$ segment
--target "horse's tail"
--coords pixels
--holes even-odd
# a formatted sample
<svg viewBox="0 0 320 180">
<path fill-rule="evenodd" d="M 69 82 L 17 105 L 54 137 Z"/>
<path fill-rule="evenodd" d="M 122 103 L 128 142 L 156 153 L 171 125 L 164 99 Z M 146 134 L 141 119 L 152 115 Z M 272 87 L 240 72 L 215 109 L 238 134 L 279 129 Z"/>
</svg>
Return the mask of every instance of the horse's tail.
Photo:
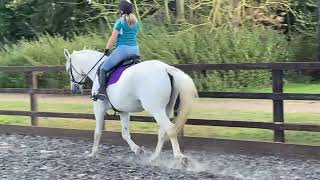
<svg viewBox="0 0 320 180">
<path fill-rule="evenodd" d="M 181 131 L 183 127 L 187 120 L 187 117 L 191 110 L 193 102 L 197 96 L 197 91 L 193 81 L 189 76 L 180 70 L 176 68 L 170 66 L 167 70 L 168 74 L 170 74 L 173 78 L 172 87 L 173 85 L 172 94 L 176 96 L 172 96 L 171 97 L 170 102 L 169 102 L 171 105 L 175 103 L 177 97 L 176 97 L 178 94 L 180 100 L 179 104 L 178 113 L 174 120 L 177 133 Z"/>
</svg>

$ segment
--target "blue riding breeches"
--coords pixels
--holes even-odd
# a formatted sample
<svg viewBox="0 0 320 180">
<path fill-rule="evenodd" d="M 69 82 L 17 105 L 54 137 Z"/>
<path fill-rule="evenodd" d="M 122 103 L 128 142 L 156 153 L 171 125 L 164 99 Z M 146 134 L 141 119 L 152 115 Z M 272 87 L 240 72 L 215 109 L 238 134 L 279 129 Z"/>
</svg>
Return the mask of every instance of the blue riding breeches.
<svg viewBox="0 0 320 180">
<path fill-rule="evenodd" d="M 139 47 L 137 46 L 119 45 L 108 57 L 106 56 L 104 57 L 104 61 L 101 67 L 103 70 L 108 71 L 110 70 L 122 61 L 130 57 L 131 56 L 135 55 L 139 56 Z"/>
</svg>

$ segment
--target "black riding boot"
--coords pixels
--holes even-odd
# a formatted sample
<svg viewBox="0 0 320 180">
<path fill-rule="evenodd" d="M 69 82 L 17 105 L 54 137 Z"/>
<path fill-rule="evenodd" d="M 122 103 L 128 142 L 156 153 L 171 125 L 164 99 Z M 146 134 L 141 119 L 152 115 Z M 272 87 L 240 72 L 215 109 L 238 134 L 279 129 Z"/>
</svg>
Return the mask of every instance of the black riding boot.
<svg viewBox="0 0 320 180">
<path fill-rule="evenodd" d="M 92 98 L 93 100 L 97 100 L 97 99 L 101 100 L 105 100 L 107 98 L 106 93 L 106 88 L 105 79 L 107 72 L 105 70 L 101 69 L 98 71 L 100 71 L 99 76 L 99 82 L 100 86 L 97 94 L 93 95 Z"/>
</svg>

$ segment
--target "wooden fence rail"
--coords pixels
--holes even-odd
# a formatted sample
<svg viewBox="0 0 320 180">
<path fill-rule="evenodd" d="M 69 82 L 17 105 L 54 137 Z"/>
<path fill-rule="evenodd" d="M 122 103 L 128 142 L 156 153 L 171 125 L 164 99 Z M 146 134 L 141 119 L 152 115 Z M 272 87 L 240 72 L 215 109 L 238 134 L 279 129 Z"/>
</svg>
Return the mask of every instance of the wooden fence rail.
<svg viewBox="0 0 320 180">
<path fill-rule="evenodd" d="M 231 92 L 199 92 L 199 96 L 205 98 L 229 98 L 252 99 L 268 99 L 273 101 L 273 122 L 236 121 L 222 120 L 194 119 L 189 119 L 187 124 L 192 125 L 218 126 L 252 128 L 269 129 L 274 131 L 274 142 L 285 142 L 285 130 L 320 132 L 320 125 L 312 124 L 302 124 L 284 123 L 284 115 L 283 100 L 320 100 L 320 94 L 287 93 L 283 93 L 283 71 L 288 70 L 320 70 L 320 63 L 309 62 L 307 63 L 263 63 L 241 64 L 194 64 L 176 65 L 176 67 L 188 72 L 192 71 L 203 72 L 211 70 L 227 71 L 228 70 L 270 70 L 272 73 L 272 93 L 253 93 Z M 0 110 L 0 115 L 31 116 L 31 123 L 34 127 L 38 125 L 38 117 L 78 118 L 87 119 L 94 119 L 94 114 L 70 113 L 44 112 L 38 112 L 37 98 L 35 94 L 71 94 L 70 90 L 64 89 L 38 89 L 37 84 L 37 72 L 58 72 L 65 71 L 65 66 L 47 66 L 3 67 L 0 66 L 0 72 L 13 73 L 21 72 L 29 74 L 29 88 L 0 88 L 0 93 L 30 93 L 30 111 L 16 111 Z M 145 122 L 154 122 L 152 117 L 138 116 L 131 116 L 132 121 Z M 119 116 L 106 116 L 106 118 L 111 119 L 118 120 Z M 90 90 L 86 89 L 83 94 L 86 95 L 90 95 Z"/>
<path fill-rule="evenodd" d="M 252 121 L 230 120 L 223 120 L 201 119 L 188 119 L 186 124 L 191 125 L 215 126 L 231 127 L 254 128 L 274 130 L 290 130 L 301 131 L 320 132 L 320 125 L 309 124 L 287 123 L 283 123 L 279 124 L 271 122 L 258 122 Z M 0 114 L 3 115 L 27 116 L 45 117 L 68 118 L 92 119 L 94 119 L 94 114 L 78 113 L 71 113 L 49 112 L 22 111 L 0 110 Z M 130 119 L 131 121 L 142 122 L 155 122 L 153 117 L 141 116 L 131 116 Z M 121 118 L 116 115 L 106 115 L 105 119 L 114 120 L 118 120 Z"/>
<path fill-rule="evenodd" d="M 254 93 L 234 92 L 199 92 L 199 97 L 202 98 L 223 98 L 244 99 L 258 99 L 279 100 L 320 100 L 320 94 L 314 94 L 292 93 Z M 36 94 L 47 94 L 66 95 L 70 95 L 72 94 L 70 90 L 68 89 L 40 89 L 20 88 L 0 88 L 0 93 L 15 93 L 19 94 L 24 93 L 30 93 L 30 91 L 32 91 Z M 89 89 L 85 89 L 82 95 L 91 95 L 91 90 Z"/>
</svg>

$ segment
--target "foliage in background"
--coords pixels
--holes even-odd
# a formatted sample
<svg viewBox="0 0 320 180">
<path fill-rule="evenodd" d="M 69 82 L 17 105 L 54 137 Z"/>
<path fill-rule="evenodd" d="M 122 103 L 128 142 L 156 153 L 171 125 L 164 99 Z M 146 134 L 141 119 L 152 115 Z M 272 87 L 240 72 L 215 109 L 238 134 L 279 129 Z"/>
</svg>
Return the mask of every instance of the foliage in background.
<svg viewBox="0 0 320 180">
<path fill-rule="evenodd" d="M 315 37 L 317 35 L 313 32 L 316 32 L 317 22 L 317 15 L 318 1 L 316 0 L 295 0 L 293 3 L 292 7 L 294 10 L 295 21 L 294 26 L 295 30 L 296 30 L 300 33 L 311 37 Z"/>
<path fill-rule="evenodd" d="M 261 25 L 281 29 L 286 28 L 287 24 L 286 18 L 289 13 L 297 17 L 297 27 L 305 24 L 304 19 L 310 19 L 309 16 L 314 16 L 316 10 L 308 8 L 317 0 L 307 0 L 308 2 L 301 0 L 233 0 L 229 1 L 221 0 L 176 0 L 176 2 L 171 0 L 131 0 L 135 5 L 135 12 L 139 20 L 144 20 L 153 17 L 156 24 L 160 26 L 171 25 L 182 28 L 184 30 L 192 29 L 199 26 L 210 26 L 211 31 L 216 28 L 230 28 L 234 30 L 239 27 L 250 24 Z M 12 40 L 18 40 L 23 37 L 27 39 L 35 37 L 45 32 L 51 35 L 58 34 L 66 37 L 70 37 L 75 33 L 86 32 L 96 30 L 103 33 L 107 29 L 112 27 L 115 18 L 119 16 L 118 7 L 119 0 L 90 0 L 91 3 L 85 0 L 71 0 L 61 1 L 51 0 L 47 1 L 29 0 L 20 1 L 12 0 L 5 0 L 3 4 L 0 4 L 0 26 L 1 38 Z M 181 14 L 182 12 L 184 17 L 177 18 L 176 15 Z M 178 8 L 183 4 L 185 8 Z M 309 12 L 306 16 L 302 14 Z"/>
<path fill-rule="evenodd" d="M 234 0 L 230 1 L 218 0 L 177 0 L 178 4 L 184 3 L 184 10 L 178 8 L 172 0 L 132 0 L 135 5 L 135 12 L 143 24 L 138 38 L 143 59 L 158 59 L 171 64 L 182 63 L 237 63 L 260 62 L 271 62 L 304 60 L 309 61 L 314 59 L 316 46 L 314 37 L 315 31 L 315 19 L 316 11 L 314 7 L 316 0 Z M 0 54 L 2 58 L 0 65 L 23 65 L 64 64 L 63 48 L 79 50 L 85 47 L 96 48 L 103 48 L 105 44 L 105 35 L 112 26 L 115 18 L 119 16 L 117 8 L 119 0 L 92 0 L 92 4 L 82 0 L 73 0 L 61 1 L 51 0 L 47 1 L 29 0 L 8 0 L 0 2 Z M 235 72 L 231 71 L 226 73 L 220 72 L 212 72 L 193 74 L 200 90 L 242 89 L 251 86 L 261 86 L 270 82 L 270 73 L 258 71 Z M 40 87 L 62 87 L 66 85 L 66 75 L 63 73 L 58 75 L 48 74 L 41 74 L 40 81 Z M 22 87 L 25 83 L 24 74 L 16 75 L 0 74 L 0 87 Z M 180 13 L 180 18 L 175 16 Z"/>
<path fill-rule="evenodd" d="M 98 15 L 99 11 L 94 11 L 82 0 L 74 0 L 62 1 L 50 0 L 46 1 L 32 0 L 15 1 L 17 0 L 9 0 L 0 7 L 0 42 L 10 43 L 22 39 L 33 39 L 44 33 L 52 35 L 61 35 L 64 37 L 72 37 L 77 34 L 100 28 L 104 30 L 107 28 L 102 24 L 104 19 L 92 19 L 88 22 L 88 18 Z"/>
<path fill-rule="evenodd" d="M 291 5 L 293 10 L 294 15 L 292 30 L 293 32 L 291 36 L 292 38 L 292 43 L 296 53 L 294 59 L 301 61 L 312 61 L 316 60 L 317 50 L 317 39 L 316 35 L 317 21 L 317 16 L 318 0 L 294 0 Z"/>
<path fill-rule="evenodd" d="M 1 59 L 0 66 L 13 66 L 48 65 L 63 65 L 66 61 L 63 54 L 63 50 L 67 49 L 72 52 L 72 50 L 91 49 L 99 48 L 104 47 L 105 43 L 105 38 L 106 37 L 94 34 L 90 34 L 85 36 L 76 36 L 71 40 L 65 40 L 62 36 L 57 36 L 43 35 L 39 37 L 37 41 L 20 40 L 18 43 L 11 46 L 5 46 L 0 52 Z M 62 88 L 68 84 L 67 74 L 62 72 L 63 73 L 44 73 L 39 75 L 39 86 L 41 87 Z M 18 75 L 14 74 L 0 73 L 0 87 L 26 87 L 25 78 L 25 74 L 20 74 Z"/>
<path fill-rule="evenodd" d="M 210 28 L 204 27 L 197 28 L 178 35 L 173 35 L 168 29 L 155 27 L 139 34 L 139 39 L 142 59 L 146 60 L 157 59 L 170 64 L 201 63 L 237 63 L 264 62 L 285 61 L 290 59 L 289 46 L 286 36 L 272 29 L 261 27 L 241 28 L 235 33 L 222 29 L 211 32 Z M 76 50 L 85 48 L 98 49 L 105 46 L 105 37 L 94 34 L 78 36 L 70 40 L 65 40 L 60 36 L 53 37 L 48 35 L 41 36 L 37 41 L 32 41 L 22 40 L 18 43 L 12 46 L 5 46 L 0 55 L 3 60 L 0 65 L 18 66 L 16 65 L 49 65 L 64 64 L 65 60 L 63 54 L 63 49 Z M 245 72 L 230 72 L 226 73 L 216 72 L 210 72 L 204 78 L 202 74 L 195 74 L 197 85 L 201 90 L 206 90 L 232 88 L 244 88 L 248 86 L 255 86 L 265 84 L 269 82 L 269 74 L 265 72 L 257 71 Z M 45 87 L 62 87 L 68 84 L 66 73 L 56 75 L 50 75 L 44 74 L 40 76 L 40 86 Z M 14 76 L 8 76 L 2 73 L 0 82 L 2 87 L 7 86 L 19 87 L 19 83 L 7 83 L 12 81 L 17 82 L 21 81 Z"/>
</svg>

